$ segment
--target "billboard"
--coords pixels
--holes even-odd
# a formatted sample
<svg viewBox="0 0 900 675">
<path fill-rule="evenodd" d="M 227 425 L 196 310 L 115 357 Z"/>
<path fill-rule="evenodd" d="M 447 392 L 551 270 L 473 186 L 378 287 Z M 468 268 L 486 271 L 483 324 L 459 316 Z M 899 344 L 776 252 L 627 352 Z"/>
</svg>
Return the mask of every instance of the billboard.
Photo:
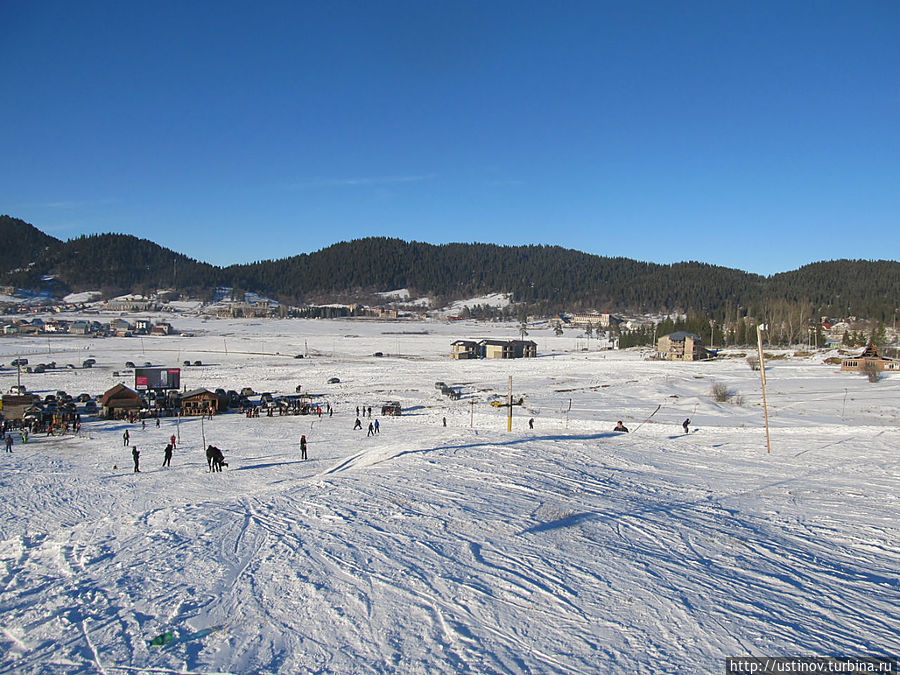
<svg viewBox="0 0 900 675">
<path fill-rule="evenodd" d="M 180 368 L 135 368 L 135 387 L 136 391 L 180 389 Z"/>
</svg>

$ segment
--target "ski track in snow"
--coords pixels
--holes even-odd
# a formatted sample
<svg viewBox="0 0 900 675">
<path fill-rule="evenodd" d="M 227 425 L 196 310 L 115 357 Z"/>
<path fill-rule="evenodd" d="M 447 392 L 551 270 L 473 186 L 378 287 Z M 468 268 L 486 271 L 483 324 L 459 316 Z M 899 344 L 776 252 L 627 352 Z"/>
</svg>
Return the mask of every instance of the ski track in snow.
<svg viewBox="0 0 900 675">
<path fill-rule="evenodd" d="M 873 385 L 812 362 L 778 364 L 768 373 L 774 452 L 767 456 L 753 373 L 736 361 L 697 365 L 644 362 L 633 353 L 560 353 L 528 363 L 448 362 L 449 329 L 435 326 L 433 335 L 406 337 L 397 351 L 422 358 L 385 360 L 367 356 L 402 338 L 380 336 L 397 325 L 353 322 L 231 322 L 219 324 L 229 333 L 229 355 L 202 373 L 208 387 L 238 388 L 247 380 L 259 391 L 291 393 L 299 380 L 306 390 L 327 392 L 337 411 L 334 418 L 221 416 L 204 424 L 203 436 L 226 450 L 229 468 L 220 474 L 208 474 L 198 420 L 184 420 L 171 470 L 158 467 L 173 421 L 131 433 L 142 450 L 142 474 L 130 473 L 130 458 L 121 444 L 122 422 L 89 421 L 81 438 L 33 438 L 0 464 L 0 673 L 296 673 L 544 673 L 719 672 L 727 655 L 895 655 L 900 653 L 900 508 L 896 376 Z M 505 431 L 505 413 L 483 405 L 490 394 L 503 396 L 511 369 L 516 393 L 527 396 L 511 435 Z M 108 388 L 109 374 L 73 372 L 51 384 L 74 393 Z M 181 342 L 185 358 L 214 351 L 222 340 L 206 322 L 188 328 L 203 336 Z M 746 391 L 744 406 L 713 403 L 708 394 L 713 381 L 727 381 Z M 370 405 L 383 426 L 375 438 L 351 429 L 356 405 Z M 224 628 L 199 639 L 148 648 L 147 640 L 170 628 L 183 637 L 218 624 Z M 120 339 L 89 345 L 102 362 L 126 359 Z M 463 384 L 467 398 L 451 404 L 432 387 L 438 379 Z M 398 419 L 378 416 L 381 400 L 401 399 L 407 413 Z M 303 351 L 306 342 L 322 357 L 276 363 L 275 350 L 287 355 Z M 611 434 L 616 418 L 636 429 L 662 401 L 660 410 L 634 434 Z M 241 340 L 270 355 L 272 362 L 238 354 Z M 310 439 L 310 461 L 298 461 L 300 432 Z M 698 432 L 681 434 L 683 417 L 691 416 Z M 472 324 L 468 330 L 481 337 L 494 327 Z M 324 380 L 336 372 L 342 383 L 329 389 Z M 538 421 L 534 431 L 523 428 L 529 415 Z"/>
</svg>

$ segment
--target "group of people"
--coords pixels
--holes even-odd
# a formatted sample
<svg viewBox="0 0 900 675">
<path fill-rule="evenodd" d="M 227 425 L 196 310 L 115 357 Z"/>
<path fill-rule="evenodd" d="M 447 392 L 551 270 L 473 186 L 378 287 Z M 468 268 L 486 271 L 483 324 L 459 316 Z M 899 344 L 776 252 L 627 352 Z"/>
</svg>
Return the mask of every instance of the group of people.
<svg viewBox="0 0 900 675">
<path fill-rule="evenodd" d="M 628 433 L 629 430 L 620 419 L 613 430 L 615 432 Z M 690 418 L 686 418 L 683 422 L 682 425 L 685 434 L 689 433 L 689 426 L 691 422 Z"/>
<path fill-rule="evenodd" d="M 162 467 L 170 467 L 173 454 L 177 444 L 175 434 L 170 436 L 169 441 L 164 450 L 164 457 Z M 140 452 L 136 446 L 132 446 L 131 451 L 134 464 L 133 473 L 140 473 Z M 127 446 L 130 436 L 127 428 L 123 434 L 124 445 Z"/>
</svg>

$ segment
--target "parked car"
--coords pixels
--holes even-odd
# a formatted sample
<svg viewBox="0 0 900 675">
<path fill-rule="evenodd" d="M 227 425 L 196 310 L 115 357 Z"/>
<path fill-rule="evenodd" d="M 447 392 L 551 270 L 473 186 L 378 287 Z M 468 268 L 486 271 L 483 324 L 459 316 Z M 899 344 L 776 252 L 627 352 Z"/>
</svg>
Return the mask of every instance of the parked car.
<svg viewBox="0 0 900 675">
<path fill-rule="evenodd" d="M 442 390 L 443 391 L 447 386 L 445 382 L 441 381 L 437 381 L 434 385 L 436 389 Z"/>
<path fill-rule="evenodd" d="M 304 355 L 302 354 L 298 354 L 293 357 L 296 359 L 303 359 L 304 357 Z"/>
<path fill-rule="evenodd" d="M 84 408 L 84 412 L 87 414 L 96 414 L 98 411 L 98 407 L 95 401 L 90 400 L 85 403 Z"/>
<path fill-rule="evenodd" d="M 77 398 L 78 402 L 85 403 L 91 400 L 92 398 L 89 394 L 85 393 L 80 393 Z"/>
<path fill-rule="evenodd" d="M 88 359 L 84 361 L 83 362 L 81 367 L 86 369 L 91 368 L 94 364 L 94 360 L 92 359 Z"/>
<path fill-rule="evenodd" d="M 187 360 L 183 361 L 183 366 L 186 367 L 190 367 L 191 365 L 191 361 Z"/>
<path fill-rule="evenodd" d="M 328 385 L 329 384 L 335 384 L 340 383 L 340 379 L 336 377 L 332 377 L 327 380 Z"/>
<path fill-rule="evenodd" d="M 202 361 L 198 360 L 195 360 L 193 363 L 194 366 L 202 366 Z"/>
<path fill-rule="evenodd" d="M 373 356 L 378 357 L 383 357 L 383 353 L 379 351 L 378 351 L 374 353 Z"/>
<path fill-rule="evenodd" d="M 26 358 L 19 358 L 13 360 L 10 365 L 13 367 L 20 366 L 24 366 L 28 364 L 28 359 Z"/>
<path fill-rule="evenodd" d="M 66 365 L 66 369 L 72 370 L 76 369 L 76 368 L 75 364 L 72 364 L 70 363 Z"/>
<path fill-rule="evenodd" d="M 245 397 L 253 396 L 255 395 L 255 391 L 250 387 L 245 387 L 240 390 L 240 396 Z"/>
<path fill-rule="evenodd" d="M 144 362 L 144 367 L 152 367 L 152 363 L 150 362 Z"/>
<path fill-rule="evenodd" d="M 45 364 L 37 364 L 33 369 L 34 374 L 35 373 L 44 373 L 46 370 Z"/>
<path fill-rule="evenodd" d="M 399 416 L 401 415 L 401 407 L 399 402 L 393 401 L 385 403 L 382 407 L 382 415 Z"/>
<path fill-rule="evenodd" d="M 26 385 L 13 385 L 9 390 L 9 394 L 19 395 L 23 395 L 27 393 Z"/>
<path fill-rule="evenodd" d="M 134 362 L 130 361 L 126 361 L 125 363 L 125 367 L 128 368 L 132 368 L 132 369 L 136 367 Z"/>
</svg>

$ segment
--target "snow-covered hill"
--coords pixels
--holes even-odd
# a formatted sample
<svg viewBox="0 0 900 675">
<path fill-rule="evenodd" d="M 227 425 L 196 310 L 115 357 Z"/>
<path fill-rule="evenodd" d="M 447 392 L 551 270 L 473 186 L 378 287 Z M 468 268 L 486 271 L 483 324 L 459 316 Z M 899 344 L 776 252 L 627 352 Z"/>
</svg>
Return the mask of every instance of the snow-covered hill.
<svg viewBox="0 0 900 675">
<path fill-rule="evenodd" d="M 334 405 L 334 415 L 247 419 L 239 414 L 127 427 L 141 454 L 141 473 L 133 473 L 121 422 L 90 420 L 79 437 L 34 437 L 0 460 L 0 673 L 374 673 L 720 673 L 727 655 L 896 655 L 900 650 L 899 379 L 894 375 L 874 384 L 805 356 L 772 361 L 767 375 L 773 453 L 767 454 L 758 376 L 741 357 L 694 365 L 643 361 L 638 352 L 575 351 L 585 340 L 533 331 L 540 357 L 515 361 L 451 361 L 447 355 L 453 338 L 518 337 L 517 326 L 475 323 L 398 325 L 364 321 L 204 321 L 184 318 L 175 328 L 197 337 L 88 340 L 0 340 L 1 363 L 16 356 L 79 363 L 88 353 L 98 360 L 93 370 L 58 370 L 22 379 L 35 392 L 100 393 L 122 379 L 113 376 L 126 359 L 169 366 L 200 359 L 206 365 L 182 369 L 184 386 L 293 393 L 297 384 Z M 505 398 L 511 377 L 514 396 L 524 398 L 507 433 L 505 410 L 486 405 L 491 397 Z M 208 474 L 203 441 L 223 448 L 229 465 L 223 473 Z M 357 406 L 371 407 L 381 433 L 353 430 Z M 709 390 L 719 381 L 743 398 L 742 404 L 714 402 Z M 171 469 L 160 467 L 169 435 L 180 437 Z M 169 629 L 180 639 L 166 647 L 149 647 L 147 641 Z M 402 417 L 379 415 L 386 399 L 403 403 Z M 434 381 L 462 388 L 459 402 L 441 395 Z M 299 435 L 309 439 L 309 461 L 299 460 Z M 0 380 L 5 392 L 16 379 L 8 367 Z M 628 435 L 610 431 L 619 418 L 632 429 Z"/>
</svg>

